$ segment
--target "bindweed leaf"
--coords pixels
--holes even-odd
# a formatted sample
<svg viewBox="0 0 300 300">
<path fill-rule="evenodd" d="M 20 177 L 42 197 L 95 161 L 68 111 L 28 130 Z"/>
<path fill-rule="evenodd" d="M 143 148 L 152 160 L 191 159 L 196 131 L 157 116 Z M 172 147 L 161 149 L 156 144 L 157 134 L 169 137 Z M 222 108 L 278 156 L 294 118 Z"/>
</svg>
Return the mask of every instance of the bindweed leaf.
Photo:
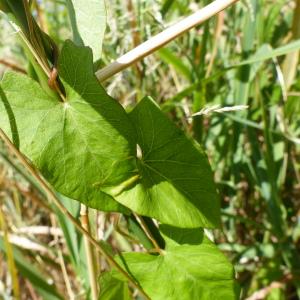
<svg viewBox="0 0 300 300">
<path fill-rule="evenodd" d="M 168 227 L 163 230 L 164 236 L 169 235 L 166 239 L 166 248 L 161 255 L 153 255 L 142 253 L 124 253 L 118 257 L 118 261 L 129 274 L 140 284 L 143 289 L 152 300 L 163 300 L 167 299 L 178 300 L 185 300 L 196 299 L 207 300 L 216 299 L 231 300 L 238 299 L 238 288 L 234 280 L 234 271 L 232 266 L 227 259 L 214 244 L 205 237 L 201 229 L 197 230 L 198 236 L 196 240 L 184 239 L 187 230 L 181 231 L 181 229 Z M 109 275 L 112 281 L 119 280 L 119 286 L 121 285 L 120 281 L 125 281 L 124 277 L 114 270 L 103 275 L 100 281 L 101 289 L 106 289 L 112 284 L 108 281 Z M 196 234 L 195 228 L 189 236 Z M 121 300 L 127 298 L 118 298 Z"/>
<path fill-rule="evenodd" d="M 141 155 L 138 161 L 138 165 L 140 176 L 137 180 L 127 187 L 122 186 L 113 196 L 116 200 L 140 214 L 155 218 L 162 223 L 182 227 L 205 227 L 210 228 L 219 226 L 220 218 L 220 207 L 219 200 L 213 180 L 213 175 L 206 156 L 198 144 L 193 142 L 179 129 L 170 121 L 150 98 L 144 98 L 129 115 L 136 128 Z"/>
<path fill-rule="evenodd" d="M 125 209 L 111 197 L 101 192 L 101 188 L 117 185 L 134 175 L 136 170 L 135 155 L 136 149 L 135 132 L 126 113 L 120 104 L 106 94 L 94 75 L 92 65 L 92 51 L 86 47 L 77 47 L 68 40 L 64 45 L 59 58 L 58 66 L 60 78 L 63 83 L 66 94 L 66 102 L 61 102 L 57 98 L 47 95 L 36 82 L 26 76 L 15 73 L 7 73 L 1 83 L 0 126 L 12 139 L 15 144 L 34 164 L 57 191 L 69 197 L 80 201 L 91 207 L 102 210 L 117 211 Z"/>
</svg>

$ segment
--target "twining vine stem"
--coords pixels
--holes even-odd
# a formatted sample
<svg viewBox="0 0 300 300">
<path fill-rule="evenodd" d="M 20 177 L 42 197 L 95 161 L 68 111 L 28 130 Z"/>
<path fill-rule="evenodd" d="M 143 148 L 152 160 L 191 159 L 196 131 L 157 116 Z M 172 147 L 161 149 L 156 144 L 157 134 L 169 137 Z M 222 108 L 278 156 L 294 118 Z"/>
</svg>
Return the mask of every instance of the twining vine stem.
<svg viewBox="0 0 300 300">
<path fill-rule="evenodd" d="M 112 267 L 115 267 L 119 272 L 123 274 L 134 287 L 139 290 L 140 294 L 144 296 L 147 300 L 151 300 L 147 294 L 143 290 L 137 282 L 125 271 L 122 268 L 114 259 L 89 233 L 86 229 L 82 227 L 78 221 L 66 208 L 59 200 L 43 178 L 39 174 L 36 170 L 27 160 L 23 155 L 15 146 L 10 140 L 2 129 L 0 127 L 0 137 L 7 146 L 11 151 L 19 160 L 26 169 L 37 181 L 43 189 L 49 198 L 58 208 L 71 222 L 79 232 L 83 234 L 89 241 L 106 259 Z"/>
<path fill-rule="evenodd" d="M 239 0 L 215 0 L 215 1 L 206 6 L 195 13 L 187 17 L 166 29 L 130 51 L 117 59 L 116 61 L 109 65 L 101 69 L 96 72 L 96 76 L 100 82 L 104 81 L 125 69 L 132 65 L 138 61 L 151 54 L 159 49 L 179 36 L 205 21 L 226 8 Z"/>
</svg>

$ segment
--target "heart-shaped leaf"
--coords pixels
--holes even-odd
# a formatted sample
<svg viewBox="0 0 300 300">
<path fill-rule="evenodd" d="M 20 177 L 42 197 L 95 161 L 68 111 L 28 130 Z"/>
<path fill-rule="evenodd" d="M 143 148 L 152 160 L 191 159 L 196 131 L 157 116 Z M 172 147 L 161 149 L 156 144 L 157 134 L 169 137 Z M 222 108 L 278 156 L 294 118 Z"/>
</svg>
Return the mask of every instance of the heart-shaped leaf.
<svg viewBox="0 0 300 300">
<path fill-rule="evenodd" d="M 117 185 L 135 175 L 136 168 L 135 157 L 136 147 L 135 132 L 125 111 L 119 103 L 107 95 L 97 80 L 93 72 L 92 51 L 86 47 L 76 47 L 72 42 L 66 41 L 59 58 L 59 74 L 66 92 L 66 101 L 62 102 L 57 99 L 46 94 L 36 82 L 26 76 L 15 73 L 7 73 L 1 83 L 0 120 L 0 127 L 7 133 L 26 156 L 31 159 L 47 180 L 61 193 L 71 198 L 76 199 L 92 207 L 104 210 L 120 210 L 121 206 L 109 196 L 101 192 L 101 188 Z"/>
<path fill-rule="evenodd" d="M 213 175 L 207 157 L 199 145 L 193 142 L 165 116 L 156 104 L 149 98 L 144 98 L 129 115 L 136 128 L 141 154 L 138 163 L 140 177 L 137 181 L 126 188 L 122 187 L 115 193 L 111 192 L 117 201 L 130 208 L 137 213 L 155 218 L 163 223 L 181 227 L 218 227 L 220 220 L 220 207 L 219 200 L 213 180 Z"/>
<path fill-rule="evenodd" d="M 126 253 L 119 256 L 118 261 L 128 273 L 136 279 L 143 289 L 152 300 L 163 300 L 167 299 L 178 300 L 189 300 L 193 299 L 206 300 L 218 299 L 229 300 L 238 299 L 238 288 L 234 279 L 234 271 L 232 266 L 227 259 L 219 250 L 216 246 L 205 237 L 201 229 L 193 229 L 189 235 L 191 237 L 196 235 L 198 239 L 184 238 L 188 230 L 176 228 L 174 232 L 171 227 L 165 227 L 162 231 L 165 237 L 169 235 L 166 241 L 166 248 L 161 255 L 151 255 L 143 253 Z M 101 286 L 100 290 L 106 291 L 108 286 L 110 286 L 109 275 L 114 281 L 119 280 L 118 286 L 123 288 L 120 281 L 126 281 L 124 277 L 114 270 L 105 275 L 104 279 L 100 280 Z"/>
</svg>

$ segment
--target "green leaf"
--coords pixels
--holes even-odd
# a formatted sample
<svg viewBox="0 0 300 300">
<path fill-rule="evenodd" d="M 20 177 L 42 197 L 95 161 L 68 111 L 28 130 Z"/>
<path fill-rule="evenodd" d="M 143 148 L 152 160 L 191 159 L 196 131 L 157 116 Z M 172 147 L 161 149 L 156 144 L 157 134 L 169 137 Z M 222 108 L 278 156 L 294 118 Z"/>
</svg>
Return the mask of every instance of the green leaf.
<svg viewBox="0 0 300 300">
<path fill-rule="evenodd" d="M 106 26 L 106 15 L 105 0 L 92 0 L 88 1 L 82 0 L 67 0 L 67 5 L 71 22 L 73 33 L 73 38 L 75 43 L 79 46 L 85 45 L 91 47 L 93 52 L 94 60 L 98 60 L 101 56 L 103 39 Z"/>
<path fill-rule="evenodd" d="M 229 300 L 238 299 L 238 288 L 234 279 L 234 271 L 232 266 L 215 245 L 206 238 L 201 230 L 197 229 L 198 235 L 196 240 L 184 239 L 186 232 L 188 231 L 176 228 L 174 232 L 170 227 L 163 230 L 165 235 L 169 234 L 166 240 L 167 245 L 166 249 L 162 254 L 158 256 L 141 253 L 126 253 L 119 256 L 118 261 L 126 271 L 134 277 L 152 300 L 163 300 L 167 299 L 178 300 L 189 300 L 194 299 L 205 300 L 218 299 Z M 125 278 L 114 270 L 109 273 L 114 279 L 125 280 Z M 102 278 L 100 281 L 102 288 L 109 284 Z M 190 237 L 197 232 L 194 228 L 189 235 Z M 177 240 L 172 240 L 175 236 Z"/>
<path fill-rule="evenodd" d="M 168 48 L 163 48 L 158 51 L 158 53 L 159 57 L 166 63 L 173 66 L 176 71 L 183 76 L 188 79 L 192 78 L 191 72 L 188 65 L 186 65 L 182 57 L 179 57 L 175 54 Z"/>
<path fill-rule="evenodd" d="M 163 3 L 163 5 L 161 11 L 162 15 L 165 16 L 165 15 L 170 9 L 173 4 L 174 4 L 175 0 L 165 0 Z"/>
<path fill-rule="evenodd" d="M 264 44 L 260 47 L 265 50 L 263 51 L 259 51 L 248 59 L 236 64 L 231 65 L 230 67 L 237 67 L 249 64 L 251 64 L 263 61 L 285 55 L 292 52 L 296 51 L 300 49 L 300 40 L 295 40 L 297 41 L 290 42 L 290 43 L 278 48 L 274 49 L 269 45 Z"/>
<path fill-rule="evenodd" d="M 138 166 L 140 173 L 140 178 L 122 191 L 114 194 L 116 200 L 140 214 L 155 218 L 163 223 L 181 227 L 214 227 L 219 226 L 220 218 L 220 206 L 213 179 L 213 175 L 206 156 L 199 145 L 193 142 L 167 118 L 150 98 L 144 98 L 130 114 L 131 119 L 136 128 L 138 139 L 138 143 L 141 149 L 141 157 L 138 161 Z"/>
<path fill-rule="evenodd" d="M 2 99 L 0 103 L 0 127 L 6 132 L 25 155 L 31 159 L 36 166 L 57 191 L 69 197 L 80 201 L 91 207 L 103 210 L 121 210 L 121 206 L 109 196 L 101 192 L 101 188 L 118 184 L 135 174 L 136 167 L 135 156 L 136 149 L 135 132 L 126 113 L 120 104 L 106 94 L 94 75 L 92 67 L 92 54 L 90 49 L 86 47 L 76 47 L 72 42 L 67 41 L 62 49 L 58 64 L 59 74 L 66 91 L 66 102 L 61 102 L 57 99 L 46 94 L 36 82 L 26 76 L 15 73 L 7 73 L 1 83 L 1 87 L 3 91 L 0 95 Z"/>
<path fill-rule="evenodd" d="M 129 233 L 137 239 L 145 249 L 150 250 L 154 248 L 153 244 L 145 232 L 141 227 L 141 226 L 136 219 L 132 216 L 126 216 L 126 217 L 128 224 L 127 226 L 128 228 Z"/>
<path fill-rule="evenodd" d="M 123 281 L 113 277 L 112 276 L 111 274 L 107 272 L 102 276 L 101 281 L 102 286 L 101 287 L 100 291 L 99 300 L 129 300 L 131 299 L 129 290 L 128 285 L 126 281 Z"/>
<path fill-rule="evenodd" d="M 204 235 L 203 229 L 199 228 L 187 229 L 189 228 L 180 228 L 167 225 L 161 225 L 160 224 L 159 229 L 163 236 L 166 242 L 166 247 L 168 248 L 172 248 L 172 246 L 185 245 L 200 245 L 203 241 L 204 238 L 208 241 Z"/>
</svg>

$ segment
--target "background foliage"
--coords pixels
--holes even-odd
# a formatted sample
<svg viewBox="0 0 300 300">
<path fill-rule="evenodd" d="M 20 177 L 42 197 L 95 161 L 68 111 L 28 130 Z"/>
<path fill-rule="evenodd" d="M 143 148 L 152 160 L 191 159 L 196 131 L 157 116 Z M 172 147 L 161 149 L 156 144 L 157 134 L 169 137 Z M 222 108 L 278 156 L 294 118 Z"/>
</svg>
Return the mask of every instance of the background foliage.
<svg viewBox="0 0 300 300">
<path fill-rule="evenodd" d="M 300 37 L 300 1 L 245 0 L 230 8 L 133 67 L 104 83 L 110 95 L 120 100 L 124 106 L 131 107 L 145 95 L 151 95 L 178 126 L 191 134 L 206 150 L 215 173 L 215 177 L 222 200 L 222 230 L 208 232 L 235 265 L 238 279 L 242 289 L 242 299 L 298 299 L 300 277 L 300 178 L 299 149 L 300 77 L 297 69 L 299 52 L 283 51 L 284 56 L 272 56 L 272 49 L 281 47 Z M 1 197 L 0 224 L 1 228 L 0 257 L 0 298 L 10 299 L 14 287 L 8 268 L 14 269 L 9 249 L 13 252 L 17 271 L 21 281 L 23 299 L 58 299 L 63 298 L 84 299 L 89 287 L 82 238 L 64 216 L 46 202 L 39 186 L 10 155 L 5 148 L 1 146 Z M 178 19 L 207 4 L 207 0 L 195 1 L 115 0 L 108 3 L 108 26 L 104 42 L 102 60 L 96 64 L 105 65 Z M 65 1 L 33 1 L 35 16 L 42 28 L 49 33 L 59 45 L 72 34 Z M 113 248 L 125 251 L 139 250 L 141 246 L 135 242 L 129 243 L 124 229 L 128 223 L 114 214 L 104 215 L 93 210 L 91 216 L 92 227 L 98 237 L 110 242 Z M 22 72 L 28 70 L 26 57 L 16 40 L 16 36 L 1 17 L 0 22 L 0 72 L 12 68 Z M 248 109 L 238 112 L 214 112 L 218 107 L 248 104 Z M 61 199 L 74 215 L 78 215 L 78 204 Z M 190 116 L 203 108 L 209 108 L 205 114 L 194 118 Z M 9 243 L 5 243 L 5 233 L 10 231 Z M 240 65 L 250 59 L 252 64 Z M 261 59 L 268 53 L 271 59 Z M 100 267 L 105 269 L 105 261 Z"/>
</svg>

